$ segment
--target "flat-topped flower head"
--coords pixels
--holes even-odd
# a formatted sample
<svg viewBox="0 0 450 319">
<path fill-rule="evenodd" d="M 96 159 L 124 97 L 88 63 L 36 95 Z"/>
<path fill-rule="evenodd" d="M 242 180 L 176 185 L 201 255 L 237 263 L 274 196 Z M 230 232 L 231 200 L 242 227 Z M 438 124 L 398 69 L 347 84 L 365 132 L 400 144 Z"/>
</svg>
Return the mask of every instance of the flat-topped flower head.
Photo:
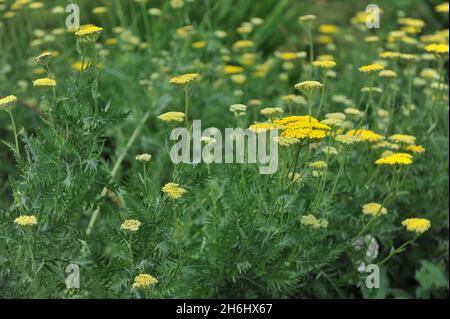
<svg viewBox="0 0 450 319">
<path fill-rule="evenodd" d="M 187 191 L 178 184 L 174 183 L 168 183 L 162 188 L 162 192 L 172 199 L 178 199 L 182 197 Z"/>
<path fill-rule="evenodd" d="M 310 14 L 308 15 L 304 15 L 299 17 L 298 19 L 300 24 L 303 24 L 312 22 L 316 20 L 318 18 L 314 15 Z"/>
<path fill-rule="evenodd" d="M 87 26 L 82 26 L 75 34 L 78 38 L 83 40 L 95 42 L 96 41 L 103 31 L 104 29 L 100 27 L 93 25 L 85 25 Z"/>
<path fill-rule="evenodd" d="M 237 50 L 241 49 L 250 48 L 254 46 L 256 44 L 252 41 L 248 40 L 239 40 L 233 44 L 233 49 Z"/>
<path fill-rule="evenodd" d="M 317 219 L 314 215 L 310 214 L 308 215 L 302 216 L 300 221 L 302 225 L 316 229 L 322 228 L 326 229 L 327 228 L 329 224 L 327 220 L 325 219 Z"/>
<path fill-rule="evenodd" d="M 320 122 L 331 127 L 335 128 L 339 128 L 344 126 L 344 121 L 340 119 L 336 118 L 328 118 L 323 120 Z"/>
<path fill-rule="evenodd" d="M 359 71 L 362 73 L 367 73 L 369 74 L 381 71 L 384 69 L 384 66 L 383 66 L 379 64 L 372 64 L 364 66 L 363 66 L 359 68 Z"/>
<path fill-rule="evenodd" d="M 357 130 L 351 130 L 346 134 L 350 136 L 354 136 L 358 137 L 361 141 L 373 142 L 377 142 L 385 139 L 385 137 L 384 136 L 374 132 L 375 131 L 364 129 L 361 129 Z"/>
<path fill-rule="evenodd" d="M 140 274 L 134 278 L 134 281 L 132 285 L 132 288 L 139 289 L 145 289 L 150 288 L 154 286 L 158 283 L 158 280 L 156 278 L 149 274 Z"/>
<path fill-rule="evenodd" d="M 289 116 L 274 121 L 275 124 L 283 126 L 282 136 L 287 137 L 294 138 L 302 140 L 306 139 L 313 140 L 319 140 L 323 139 L 330 134 L 331 129 L 328 125 L 321 123 L 313 117 L 307 116 Z"/>
<path fill-rule="evenodd" d="M 14 223 L 20 226 L 25 227 L 29 226 L 33 226 L 37 224 L 37 218 L 33 215 L 24 215 L 17 217 L 14 221 Z"/>
<path fill-rule="evenodd" d="M 405 150 L 413 154 L 420 154 L 425 152 L 426 150 L 423 146 L 419 145 L 409 145 L 405 147 Z"/>
<path fill-rule="evenodd" d="M 267 107 L 269 108 L 265 108 L 260 111 L 261 114 L 270 118 L 272 118 L 282 114 L 285 111 L 281 108 L 277 107 Z"/>
<path fill-rule="evenodd" d="M 411 218 L 404 220 L 401 224 L 407 228 L 405 229 L 409 232 L 413 232 L 418 234 L 422 234 L 428 230 L 431 226 L 431 222 L 427 219 L 421 218 Z"/>
<path fill-rule="evenodd" d="M 137 155 L 135 159 L 138 161 L 144 162 L 148 162 L 152 159 L 152 155 L 145 153 L 143 154 Z"/>
<path fill-rule="evenodd" d="M 343 135 L 337 135 L 335 139 L 340 143 L 342 144 L 349 145 L 360 142 L 362 140 L 357 136 L 345 134 Z"/>
<path fill-rule="evenodd" d="M 1 110 L 10 111 L 12 107 L 16 104 L 17 100 L 17 97 L 13 95 L 10 95 L 3 98 L 0 98 L 0 108 Z"/>
<path fill-rule="evenodd" d="M 373 203 L 369 203 L 362 206 L 362 210 L 363 214 L 368 215 L 377 216 L 382 215 L 386 215 L 388 212 L 388 210 L 380 204 L 371 202 Z"/>
<path fill-rule="evenodd" d="M 331 60 L 320 60 L 318 61 L 314 61 L 313 64 L 316 67 L 320 69 L 326 69 L 326 70 L 334 68 L 336 66 L 336 62 Z"/>
<path fill-rule="evenodd" d="M 308 164 L 309 167 L 316 170 L 326 170 L 328 168 L 328 164 L 324 161 L 316 161 Z"/>
<path fill-rule="evenodd" d="M 244 72 L 244 68 L 239 66 L 231 65 L 226 65 L 223 70 L 224 72 L 224 74 L 237 74 L 242 73 Z"/>
<path fill-rule="evenodd" d="M 317 90 L 321 89 L 323 86 L 323 84 L 317 81 L 305 81 L 303 82 L 297 83 L 295 86 L 296 89 L 304 92 L 309 95 L 310 94 L 311 94 Z"/>
<path fill-rule="evenodd" d="M 392 51 L 386 51 L 379 54 L 379 57 L 383 59 L 393 59 L 400 58 L 401 54 L 400 52 Z"/>
<path fill-rule="evenodd" d="M 288 148 L 289 147 L 297 144 L 301 141 L 299 139 L 290 137 L 279 136 L 274 138 L 274 141 L 281 146 L 284 147 Z"/>
<path fill-rule="evenodd" d="M 415 143 L 416 139 L 416 137 L 411 135 L 401 134 L 395 134 L 387 138 L 390 140 L 399 143 L 409 144 L 411 145 Z"/>
<path fill-rule="evenodd" d="M 230 112 L 234 113 L 237 116 L 245 116 L 246 114 L 247 106 L 243 104 L 234 104 L 229 107 Z"/>
<path fill-rule="evenodd" d="M 411 154 L 407 153 L 394 153 L 394 154 L 387 156 L 381 158 L 375 161 L 375 164 L 380 165 L 411 165 L 413 162 L 413 157 Z"/>
<path fill-rule="evenodd" d="M 384 70 L 379 73 L 379 77 L 386 78 L 395 78 L 397 77 L 397 73 L 395 71 L 389 70 Z"/>
<path fill-rule="evenodd" d="M 319 32 L 323 34 L 334 34 L 338 32 L 339 30 L 340 29 L 336 26 L 331 24 L 324 24 L 319 26 Z"/>
<path fill-rule="evenodd" d="M 182 112 L 167 112 L 158 116 L 158 119 L 162 121 L 162 122 L 175 123 L 183 122 L 185 117 L 185 114 Z"/>
<path fill-rule="evenodd" d="M 444 54 L 448 54 L 449 52 L 449 44 L 439 44 L 433 43 L 435 44 L 430 44 L 424 47 L 427 52 L 438 54 L 439 55 Z"/>
<path fill-rule="evenodd" d="M 257 123 L 250 126 L 249 129 L 257 133 L 265 132 L 273 130 L 278 130 L 283 129 L 283 126 L 272 123 Z"/>
<path fill-rule="evenodd" d="M 185 85 L 199 78 L 200 74 L 196 73 L 187 73 L 189 74 L 185 74 L 177 76 L 176 76 L 170 79 L 169 83 L 171 84 L 178 85 Z"/>
<path fill-rule="evenodd" d="M 440 4 L 435 7 L 436 12 L 441 13 L 447 13 L 448 15 L 449 11 L 449 2 L 445 2 Z"/>
<path fill-rule="evenodd" d="M 297 59 L 302 56 L 301 55 L 301 54 L 297 52 L 276 52 L 275 55 L 280 59 L 285 61 L 289 61 Z"/>
<path fill-rule="evenodd" d="M 137 232 L 141 226 L 142 224 L 139 220 L 131 219 L 127 220 L 125 220 L 122 224 L 120 228 L 123 230 L 131 232 Z"/>
<path fill-rule="evenodd" d="M 54 55 L 53 52 L 49 51 L 47 51 L 42 53 L 36 57 L 34 59 L 35 62 L 40 64 L 43 65 L 47 65 L 49 61 L 52 57 Z"/>
<path fill-rule="evenodd" d="M 46 78 L 41 78 L 33 81 L 33 86 L 37 87 L 46 88 L 54 87 L 58 84 L 57 83 L 54 79 Z"/>
</svg>

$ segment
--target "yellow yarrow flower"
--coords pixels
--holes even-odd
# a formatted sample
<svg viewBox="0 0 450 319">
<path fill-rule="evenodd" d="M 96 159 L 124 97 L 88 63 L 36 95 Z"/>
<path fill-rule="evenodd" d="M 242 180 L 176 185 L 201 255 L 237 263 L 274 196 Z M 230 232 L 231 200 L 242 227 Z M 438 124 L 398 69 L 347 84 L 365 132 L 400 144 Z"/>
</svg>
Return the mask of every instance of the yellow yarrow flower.
<svg viewBox="0 0 450 319">
<path fill-rule="evenodd" d="M 33 226 L 37 224 L 37 218 L 33 215 L 24 215 L 17 217 L 14 221 L 15 224 L 25 227 L 26 226 Z"/>
<path fill-rule="evenodd" d="M 58 84 L 57 83 L 54 79 L 46 78 L 42 78 L 33 81 L 33 86 L 38 87 L 54 87 Z"/>
<path fill-rule="evenodd" d="M 431 222 L 429 220 L 422 218 L 411 218 L 404 220 L 401 224 L 407 228 L 405 229 L 409 232 L 414 232 L 418 234 L 422 234 L 428 230 L 431 226 Z"/>
<path fill-rule="evenodd" d="M 358 129 L 360 130 L 351 130 L 346 134 L 350 136 L 355 136 L 359 138 L 359 140 L 364 141 L 373 142 L 377 142 L 382 140 L 386 138 L 385 137 L 370 130 L 362 129 Z"/>
<path fill-rule="evenodd" d="M 276 52 L 276 56 L 282 60 L 287 61 L 295 60 L 295 59 L 299 58 L 299 53 L 295 52 Z"/>
<path fill-rule="evenodd" d="M 302 225 L 314 228 L 315 229 L 323 228 L 327 228 L 329 223 L 328 222 L 326 219 L 317 219 L 314 215 L 310 214 L 309 215 L 303 216 L 302 216 L 300 221 Z"/>
<path fill-rule="evenodd" d="M 250 126 L 249 129 L 255 132 L 255 133 L 266 132 L 268 131 L 282 129 L 283 127 L 283 126 L 272 123 L 257 123 Z"/>
<path fill-rule="evenodd" d="M 313 65 L 321 69 L 331 69 L 335 67 L 336 66 L 336 62 L 331 60 L 323 60 L 319 61 L 315 61 L 314 60 Z"/>
<path fill-rule="evenodd" d="M 384 69 L 384 66 L 383 66 L 379 64 L 371 64 L 369 65 L 363 66 L 359 68 L 359 71 L 363 73 L 372 73 L 380 71 Z"/>
<path fill-rule="evenodd" d="M 339 30 L 339 28 L 337 26 L 329 24 L 324 24 L 319 26 L 319 32 L 325 34 L 334 34 L 338 32 Z"/>
<path fill-rule="evenodd" d="M 449 2 L 445 2 L 441 4 L 440 4 L 435 7 L 436 12 L 443 13 L 449 13 Z"/>
<path fill-rule="evenodd" d="M 17 101 L 17 97 L 13 95 L 10 95 L 3 98 L 0 98 L 0 108 L 8 109 L 14 105 Z"/>
<path fill-rule="evenodd" d="M 430 44 L 424 47 L 427 52 L 429 52 L 437 54 L 448 54 L 449 52 L 449 45 L 447 44 L 439 44 L 433 43 L 435 44 Z"/>
<path fill-rule="evenodd" d="M 185 117 L 185 114 L 182 112 L 166 112 L 166 113 L 159 115 L 158 118 L 159 119 L 164 122 L 183 122 Z"/>
<path fill-rule="evenodd" d="M 223 70 L 225 74 L 236 74 L 241 73 L 245 70 L 242 67 L 238 66 L 230 65 L 226 65 Z"/>
<path fill-rule="evenodd" d="M 91 41 L 95 41 L 101 34 L 103 32 L 103 28 L 93 25 L 88 25 L 80 28 L 79 31 L 75 32 L 75 35 L 80 38 Z"/>
<path fill-rule="evenodd" d="M 388 139 L 398 143 L 413 144 L 415 143 L 416 139 L 417 138 L 411 135 L 401 134 L 395 134 L 391 136 Z"/>
<path fill-rule="evenodd" d="M 166 194 L 169 198 L 174 199 L 178 199 L 182 197 L 187 191 L 183 188 L 178 185 L 180 184 L 172 183 L 168 183 L 162 188 L 162 192 Z"/>
<path fill-rule="evenodd" d="M 158 281 L 156 278 L 149 274 L 140 274 L 134 278 L 134 283 L 132 284 L 132 288 L 143 288 L 143 289 L 152 287 L 158 283 Z"/>
<path fill-rule="evenodd" d="M 423 153 L 426 151 L 424 147 L 420 145 L 409 145 L 405 147 L 405 150 L 414 154 L 418 154 Z"/>
<path fill-rule="evenodd" d="M 413 162 L 413 157 L 411 154 L 405 153 L 394 153 L 394 154 L 383 157 L 375 161 L 375 164 L 380 165 L 411 165 Z"/>
<path fill-rule="evenodd" d="M 295 86 L 295 88 L 301 91 L 311 92 L 318 89 L 322 88 L 323 86 L 324 85 L 317 81 L 305 81 L 303 82 L 297 83 Z"/>
<path fill-rule="evenodd" d="M 124 230 L 131 232 L 137 232 L 142 224 L 139 220 L 131 219 L 124 221 L 121 226 L 121 229 Z"/>
<path fill-rule="evenodd" d="M 190 74 L 185 74 L 177 76 L 174 77 L 170 79 L 169 83 L 171 84 L 180 85 L 184 85 L 189 83 L 197 79 L 197 78 L 201 75 L 197 73 L 188 73 Z"/>
<path fill-rule="evenodd" d="M 152 159 L 152 155 L 145 153 L 143 154 L 138 155 L 134 158 L 138 161 L 144 162 L 148 162 Z"/>
<path fill-rule="evenodd" d="M 376 203 L 369 203 L 362 206 L 362 210 L 363 214 L 368 215 L 377 216 L 382 215 L 386 215 L 388 211 L 387 209 L 380 204 Z"/>
</svg>

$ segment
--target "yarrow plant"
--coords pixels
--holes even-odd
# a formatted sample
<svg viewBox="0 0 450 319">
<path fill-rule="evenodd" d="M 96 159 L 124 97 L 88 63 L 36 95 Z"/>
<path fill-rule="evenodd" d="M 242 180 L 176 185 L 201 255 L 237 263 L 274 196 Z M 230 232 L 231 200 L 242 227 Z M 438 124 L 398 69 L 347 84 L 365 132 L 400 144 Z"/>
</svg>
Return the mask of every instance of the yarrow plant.
<svg viewBox="0 0 450 319">
<path fill-rule="evenodd" d="M 406 3 L 383 2 L 381 28 L 368 29 L 377 19 L 358 2 L 333 1 L 333 19 L 325 14 L 324 1 L 206 1 L 104 1 L 98 6 L 87 1 L 69 5 L 63 1 L 0 1 L 0 179 L 0 298 L 135 298 L 139 299 L 190 298 L 448 298 L 448 76 L 446 70 L 449 58 L 448 2 L 417 0 L 417 11 Z M 66 13 L 66 8 L 79 9 L 81 15 Z"/>
</svg>

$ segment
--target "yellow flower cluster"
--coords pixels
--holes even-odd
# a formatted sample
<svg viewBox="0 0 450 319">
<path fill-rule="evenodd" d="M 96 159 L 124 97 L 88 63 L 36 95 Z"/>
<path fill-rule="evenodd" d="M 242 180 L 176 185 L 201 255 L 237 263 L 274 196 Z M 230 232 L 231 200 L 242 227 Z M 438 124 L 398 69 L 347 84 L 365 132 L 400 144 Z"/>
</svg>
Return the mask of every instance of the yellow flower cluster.
<svg viewBox="0 0 450 319">
<path fill-rule="evenodd" d="M 443 13 L 449 13 L 449 2 L 445 2 L 441 4 L 440 4 L 435 7 L 436 12 Z"/>
<path fill-rule="evenodd" d="M 14 221 L 14 223 L 20 226 L 32 226 L 37 224 L 37 218 L 33 215 L 24 215 L 17 217 Z"/>
<path fill-rule="evenodd" d="M 11 106 L 16 103 L 17 99 L 17 97 L 13 95 L 12 95 L 1 98 L 0 99 L 0 108 L 5 108 Z"/>
<path fill-rule="evenodd" d="M 279 145 L 287 148 L 300 142 L 300 140 L 296 138 L 279 136 L 274 138 L 274 141 L 279 144 Z"/>
<path fill-rule="evenodd" d="M 407 231 L 416 233 L 421 234 L 425 232 L 431 227 L 431 223 L 429 220 L 422 218 L 410 218 L 403 221 L 402 220 L 402 225 L 405 226 Z"/>
<path fill-rule="evenodd" d="M 156 278 L 149 274 L 140 274 L 134 278 L 134 282 L 131 287 L 136 289 L 139 288 L 148 288 L 152 287 L 158 283 L 158 281 Z"/>
<path fill-rule="evenodd" d="M 327 228 L 329 223 L 328 222 L 326 219 L 317 219 L 314 215 L 310 214 L 309 215 L 303 216 L 301 218 L 301 224 L 305 226 L 311 227 L 315 229 L 324 228 L 324 229 Z"/>
<path fill-rule="evenodd" d="M 382 215 L 386 215 L 388 211 L 387 209 L 380 204 L 376 203 L 369 203 L 362 206 L 362 210 L 363 214 L 368 215 L 377 216 Z"/>
<path fill-rule="evenodd" d="M 182 197 L 186 192 L 187 191 L 183 188 L 178 185 L 180 184 L 172 183 L 168 183 L 162 188 L 162 192 L 172 199 L 178 199 Z"/>
<path fill-rule="evenodd" d="M 142 224 L 141 223 L 140 221 L 134 219 L 130 219 L 124 221 L 121 226 L 121 229 L 124 230 L 132 232 L 137 232 Z"/>
<path fill-rule="evenodd" d="M 371 130 L 364 129 L 361 129 L 357 130 L 351 130 L 346 134 L 350 136 L 355 136 L 359 138 L 359 140 L 364 141 L 372 142 L 376 142 L 380 141 L 384 139 L 384 136 L 378 134 Z"/>
<path fill-rule="evenodd" d="M 411 165 L 413 162 L 413 157 L 411 154 L 405 153 L 394 153 L 394 154 L 384 157 L 381 158 L 375 161 L 375 164 L 380 165 Z"/>
<path fill-rule="evenodd" d="M 359 71 L 363 73 L 371 73 L 380 71 L 384 69 L 384 66 L 383 66 L 379 64 L 371 64 L 369 65 L 363 66 L 359 68 Z"/>
<path fill-rule="evenodd" d="M 81 37 L 89 37 L 96 36 L 100 35 L 103 31 L 103 28 L 93 25 L 86 25 L 88 26 L 81 27 L 80 30 L 75 33 L 76 36 Z"/>
<path fill-rule="evenodd" d="M 33 81 L 33 86 L 38 87 L 55 87 L 57 83 L 54 79 L 46 78 L 42 78 Z"/>
<path fill-rule="evenodd" d="M 324 138 L 328 135 L 331 130 L 329 126 L 319 122 L 318 120 L 312 117 L 306 116 L 290 116 L 277 120 L 275 120 L 275 124 L 283 126 L 282 136 L 291 138 L 302 139 L 319 140 Z"/>
<path fill-rule="evenodd" d="M 151 160 L 152 159 L 152 155 L 145 153 L 143 154 L 137 155 L 135 159 L 138 161 L 145 162 L 147 162 Z"/>
<path fill-rule="evenodd" d="M 357 136 L 345 134 L 343 135 L 337 135 L 335 139 L 339 142 L 346 145 L 350 145 L 361 141 L 361 139 Z"/>
<path fill-rule="evenodd" d="M 448 54 L 449 52 L 449 45 L 447 44 L 437 44 L 433 43 L 435 44 L 430 44 L 424 47 L 427 52 L 429 52 L 437 54 Z"/>
<path fill-rule="evenodd" d="M 401 134 L 395 134 L 387 138 L 390 140 L 399 143 L 410 144 L 414 144 L 417 138 L 411 135 Z"/>
<path fill-rule="evenodd" d="M 323 85 L 320 82 L 316 81 L 305 81 L 295 85 L 295 88 L 302 91 L 311 91 L 322 88 Z"/>
<path fill-rule="evenodd" d="M 266 108 L 262 109 L 260 113 L 265 116 L 270 117 L 276 116 L 282 114 L 284 112 L 283 109 L 282 109 L 278 107 L 268 107 L 270 108 Z"/>
<path fill-rule="evenodd" d="M 273 123 L 257 123 L 250 126 L 249 129 L 257 133 L 271 131 L 271 130 L 282 129 L 283 127 L 282 125 L 278 125 Z"/>
<path fill-rule="evenodd" d="M 233 65 L 227 65 L 225 66 L 224 67 L 224 73 L 227 74 L 236 74 L 241 73 L 245 70 L 242 67 Z"/>
<path fill-rule="evenodd" d="M 182 112 L 168 112 L 158 116 L 158 120 L 159 119 L 164 122 L 183 122 L 185 117 L 185 114 Z"/>
<path fill-rule="evenodd" d="M 313 65 L 321 69 L 330 69 L 335 67 L 337 63 L 331 60 L 324 60 L 322 61 L 315 61 L 314 60 Z"/>
<path fill-rule="evenodd" d="M 328 164 L 324 161 L 316 161 L 308 164 L 309 167 L 316 170 L 326 170 L 328 168 Z"/>
<path fill-rule="evenodd" d="M 423 153 L 425 152 L 425 148 L 423 146 L 419 145 L 409 145 L 405 147 L 405 150 L 414 154 L 418 154 Z"/>
<path fill-rule="evenodd" d="M 176 76 L 170 79 L 170 84 L 181 85 L 187 84 L 197 79 L 200 75 L 201 74 L 195 73 L 189 73 L 187 74 Z"/>
<path fill-rule="evenodd" d="M 296 52 L 278 52 L 277 51 L 276 56 L 282 60 L 287 61 L 295 60 L 296 59 L 300 57 L 300 54 Z"/>
</svg>

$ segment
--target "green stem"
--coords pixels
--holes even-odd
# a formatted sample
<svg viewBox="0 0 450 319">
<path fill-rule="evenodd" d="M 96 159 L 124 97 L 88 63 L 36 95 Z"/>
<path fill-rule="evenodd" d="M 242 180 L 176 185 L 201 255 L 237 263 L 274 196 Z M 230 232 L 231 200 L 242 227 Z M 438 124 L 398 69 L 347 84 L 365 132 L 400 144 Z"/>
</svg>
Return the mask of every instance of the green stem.
<svg viewBox="0 0 450 319">
<path fill-rule="evenodd" d="M 385 258 L 379 263 L 378 262 L 378 266 L 382 266 L 384 264 L 394 256 L 404 251 L 405 248 L 409 245 L 414 243 L 420 236 L 421 235 L 418 235 L 414 238 L 406 242 L 399 247 L 393 251 Z"/>
<path fill-rule="evenodd" d="M 14 118 L 11 111 L 6 112 L 9 114 L 11 122 L 13 129 L 14 138 L 15 140 L 16 152 L 19 159 L 21 158 L 19 144 L 18 140 L 18 136 L 16 126 L 14 119 Z"/>
<path fill-rule="evenodd" d="M 149 109 L 144 115 L 142 119 L 132 134 L 128 141 L 126 145 L 119 156 L 111 172 L 110 180 L 113 180 L 119 169 L 125 157 L 141 131 L 145 123 L 149 117 L 151 112 Z M 86 230 L 86 236 L 89 236 L 96 221 L 100 212 L 100 206 L 98 206 L 91 216 L 90 221 Z M 100 198 L 104 198 L 109 190 L 105 187 L 104 187 L 101 193 Z"/>
</svg>

